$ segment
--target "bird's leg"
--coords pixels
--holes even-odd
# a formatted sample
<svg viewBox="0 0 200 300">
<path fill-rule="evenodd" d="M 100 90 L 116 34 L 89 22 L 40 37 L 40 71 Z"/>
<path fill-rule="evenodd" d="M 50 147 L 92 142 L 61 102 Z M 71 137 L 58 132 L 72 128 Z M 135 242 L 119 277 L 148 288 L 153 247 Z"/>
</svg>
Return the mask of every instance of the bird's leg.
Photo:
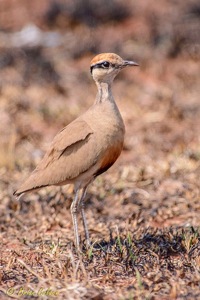
<svg viewBox="0 0 200 300">
<path fill-rule="evenodd" d="M 75 196 L 70 208 L 72 217 L 74 231 L 75 239 L 75 244 L 78 250 L 79 250 L 79 242 L 78 227 L 77 220 L 78 206 L 79 194 L 79 190 L 78 188 L 75 192 Z"/>
<path fill-rule="evenodd" d="M 79 205 L 81 212 L 82 219 L 85 233 L 86 240 L 87 246 L 90 246 L 90 242 L 89 233 L 86 220 L 85 212 L 84 210 L 85 206 L 85 202 L 84 202 L 87 190 L 87 186 L 84 188 L 83 189 L 82 193 L 79 203 Z"/>
</svg>

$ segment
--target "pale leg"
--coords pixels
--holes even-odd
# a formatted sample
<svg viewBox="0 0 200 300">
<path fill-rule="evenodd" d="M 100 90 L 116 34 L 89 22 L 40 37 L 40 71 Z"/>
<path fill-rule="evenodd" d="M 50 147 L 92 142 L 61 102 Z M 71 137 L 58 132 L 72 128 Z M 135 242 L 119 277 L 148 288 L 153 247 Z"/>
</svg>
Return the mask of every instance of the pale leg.
<svg viewBox="0 0 200 300">
<path fill-rule="evenodd" d="M 85 202 L 84 202 L 87 190 L 87 186 L 84 188 L 83 189 L 82 193 L 79 203 L 79 205 L 81 212 L 82 219 L 84 228 L 85 234 L 87 245 L 88 246 L 90 246 L 90 242 L 89 233 L 86 220 L 84 208 L 85 208 Z"/>
<path fill-rule="evenodd" d="M 79 190 L 78 188 L 75 192 L 75 196 L 70 208 L 72 217 L 74 231 L 75 239 L 75 244 L 78 250 L 79 248 L 79 242 L 78 227 L 77 220 L 78 206 L 79 194 Z"/>
</svg>

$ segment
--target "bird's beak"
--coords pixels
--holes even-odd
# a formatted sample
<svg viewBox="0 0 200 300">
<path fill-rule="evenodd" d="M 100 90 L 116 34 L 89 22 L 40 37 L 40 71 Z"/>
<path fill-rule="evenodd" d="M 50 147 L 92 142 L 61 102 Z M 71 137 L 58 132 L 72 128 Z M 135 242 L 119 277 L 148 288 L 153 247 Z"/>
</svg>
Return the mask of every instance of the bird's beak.
<svg viewBox="0 0 200 300">
<path fill-rule="evenodd" d="M 139 64 L 133 61 L 124 61 L 123 63 L 123 67 L 130 66 L 139 66 Z"/>
</svg>

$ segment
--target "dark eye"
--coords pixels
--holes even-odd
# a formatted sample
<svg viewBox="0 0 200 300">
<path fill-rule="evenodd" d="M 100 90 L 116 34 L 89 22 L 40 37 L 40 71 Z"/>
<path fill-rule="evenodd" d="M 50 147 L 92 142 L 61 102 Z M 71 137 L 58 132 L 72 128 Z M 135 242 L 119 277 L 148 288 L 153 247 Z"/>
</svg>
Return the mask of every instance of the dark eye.
<svg viewBox="0 0 200 300">
<path fill-rule="evenodd" d="M 102 63 L 102 67 L 105 68 L 109 68 L 110 64 L 110 63 L 106 61 Z"/>
</svg>

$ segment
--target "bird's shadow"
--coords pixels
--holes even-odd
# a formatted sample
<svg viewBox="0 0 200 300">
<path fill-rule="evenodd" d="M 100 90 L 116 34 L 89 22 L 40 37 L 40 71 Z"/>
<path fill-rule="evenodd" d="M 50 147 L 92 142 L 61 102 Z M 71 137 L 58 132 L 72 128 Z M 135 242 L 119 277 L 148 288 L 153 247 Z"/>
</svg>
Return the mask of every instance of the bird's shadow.
<svg viewBox="0 0 200 300">
<path fill-rule="evenodd" d="M 150 255 L 150 253 L 157 256 L 161 258 L 168 258 L 174 256 L 183 256 L 187 254 L 189 257 L 193 256 L 200 247 L 200 235 L 199 231 L 193 228 L 183 228 L 172 228 L 158 229 L 150 228 L 144 229 L 142 233 L 138 236 L 134 236 L 134 233 L 121 233 L 115 237 L 110 231 L 110 238 L 107 240 L 103 239 L 92 244 L 90 247 L 95 254 L 100 252 L 109 253 L 133 254 L 139 257 L 143 253 Z M 188 250 L 187 248 L 187 239 L 191 239 L 195 242 Z M 83 252 L 88 250 L 86 243 L 87 242 L 83 241 L 82 246 Z"/>
</svg>

